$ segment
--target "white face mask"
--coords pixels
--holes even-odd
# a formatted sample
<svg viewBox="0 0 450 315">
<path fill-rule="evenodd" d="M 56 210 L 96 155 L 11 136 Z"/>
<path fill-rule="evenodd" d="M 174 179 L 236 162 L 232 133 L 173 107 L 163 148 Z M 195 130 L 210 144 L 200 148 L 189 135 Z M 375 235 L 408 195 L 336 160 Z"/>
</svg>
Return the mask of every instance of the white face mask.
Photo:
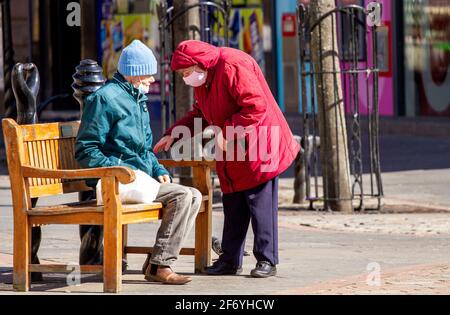
<svg viewBox="0 0 450 315">
<path fill-rule="evenodd" d="M 139 82 L 138 86 L 137 83 L 135 83 L 132 85 L 140 91 L 140 93 L 144 94 L 144 95 L 149 93 L 150 88 L 151 87 L 144 84 L 140 81 Z M 139 80 L 141 80 L 140 78 L 139 76 Z"/>
<path fill-rule="evenodd" d="M 138 87 L 139 91 L 143 94 L 144 94 L 144 95 L 149 93 L 150 87 L 150 86 L 145 85 L 141 83 L 140 84 Z"/>
<path fill-rule="evenodd" d="M 184 82 L 188 85 L 194 87 L 199 87 L 205 84 L 207 77 L 207 73 L 202 73 L 194 71 L 193 70 L 192 74 L 186 77 L 183 77 Z"/>
</svg>

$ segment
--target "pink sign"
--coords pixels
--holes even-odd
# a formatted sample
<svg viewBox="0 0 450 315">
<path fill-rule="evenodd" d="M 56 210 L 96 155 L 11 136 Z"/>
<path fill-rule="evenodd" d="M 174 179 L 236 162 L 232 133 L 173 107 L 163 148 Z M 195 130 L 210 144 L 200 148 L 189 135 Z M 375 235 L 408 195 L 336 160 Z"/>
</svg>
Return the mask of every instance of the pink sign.
<svg viewBox="0 0 450 315">
<path fill-rule="evenodd" d="M 376 57 L 377 68 L 379 69 L 378 92 L 379 104 L 379 112 L 381 116 L 394 116 L 394 101 L 392 67 L 392 31 L 391 27 L 392 13 L 390 0 L 378 0 L 383 4 L 382 25 L 378 27 L 376 33 L 372 32 L 372 28 L 367 27 L 367 32 L 360 31 L 358 39 L 360 43 L 359 47 L 358 56 L 357 68 L 361 70 L 366 69 L 374 69 L 375 65 L 374 58 Z M 360 109 L 360 114 L 365 115 L 374 108 L 373 102 L 374 76 L 374 72 L 368 71 L 366 72 L 360 72 L 354 75 L 349 73 L 342 75 L 343 87 L 346 97 L 345 102 L 347 114 L 351 114 L 355 112 L 357 104 Z M 346 59 L 346 55 L 353 56 L 352 52 L 347 52 L 342 50 L 343 59 L 341 66 L 342 70 L 349 70 L 354 68 L 350 60 Z M 340 0 L 337 5 L 343 5 L 356 4 L 364 7 L 369 3 L 374 1 Z M 342 24 L 339 40 L 342 40 L 351 31 L 345 29 L 345 23 L 337 22 Z M 377 36 L 378 46 L 378 53 L 374 57 L 372 40 L 373 36 Z M 357 89 L 359 92 L 357 96 L 351 92 Z"/>
</svg>

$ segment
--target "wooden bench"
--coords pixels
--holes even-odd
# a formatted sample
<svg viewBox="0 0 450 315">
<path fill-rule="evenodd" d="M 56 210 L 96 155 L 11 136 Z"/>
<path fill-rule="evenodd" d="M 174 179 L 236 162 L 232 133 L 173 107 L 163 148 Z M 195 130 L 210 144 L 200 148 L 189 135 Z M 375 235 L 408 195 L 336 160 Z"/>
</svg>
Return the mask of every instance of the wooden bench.
<svg viewBox="0 0 450 315">
<path fill-rule="evenodd" d="M 74 146 L 79 127 L 79 121 L 30 125 L 18 125 L 13 119 L 4 119 L 2 122 L 11 186 L 14 216 L 14 262 L 13 281 L 14 289 L 20 291 L 28 291 L 30 287 L 30 272 L 68 272 L 67 265 L 31 265 L 31 228 L 38 225 L 59 224 L 104 225 L 104 266 L 80 266 L 81 272 L 94 273 L 103 273 L 104 291 L 113 293 L 121 290 L 122 270 L 122 257 L 128 254 L 147 254 L 152 252 L 152 247 L 127 247 L 127 225 L 152 221 L 160 219 L 162 211 L 162 203 L 130 205 L 122 205 L 118 197 L 118 183 L 128 184 L 136 177 L 131 169 L 124 167 L 110 167 L 90 169 L 80 169 L 74 157 Z M 215 164 L 207 161 L 193 162 L 178 162 L 165 160 L 160 162 L 167 167 L 191 167 L 193 171 L 193 184 L 203 195 L 202 206 L 195 223 L 195 248 L 182 248 L 181 255 L 195 255 L 195 273 L 202 272 L 206 266 L 210 264 L 211 256 L 212 193 L 210 174 Z M 41 197 L 92 190 L 84 181 L 90 178 L 101 178 L 104 206 L 97 206 L 95 201 L 66 204 L 42 207 L 32 207 L 31 199 Z"/>
</svg>

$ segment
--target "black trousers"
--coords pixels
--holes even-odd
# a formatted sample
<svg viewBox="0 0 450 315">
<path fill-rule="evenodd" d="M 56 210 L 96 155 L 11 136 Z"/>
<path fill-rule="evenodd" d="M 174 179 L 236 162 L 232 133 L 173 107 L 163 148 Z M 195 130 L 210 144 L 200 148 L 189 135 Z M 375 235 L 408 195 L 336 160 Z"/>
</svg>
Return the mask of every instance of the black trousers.
<svg viewBox="0 0 450 315">
<path fill-rule="evenodd" d="M 254 237 L 253 251 L 255 258 L 259 261 L 268 261 L 274 265 L 278 265 L 278 222 L 277 218 L 278 214 L 278 177 L 277 177 L 255 188 L 239 192 L 223 195 L 224 217 L 224 224 L 222 242 L 222 247 L 223 253 L 220 257 L 220 260 L 236 266 L 242 266 L 246 235 L 251 221 Z"/>
<path fill-rule="evenodd" d="M 96 226 L 80 225 L 79 228 L 80 240 L 81 240 L 79 257 L 79 261 L 80 265 L 101 265 L 103 262 L 103 226 Z M 88 201 L 92 200 L 96 198 L 95 191 L 88 191 L 79 193 L 79 201 Z"/>
</svg>

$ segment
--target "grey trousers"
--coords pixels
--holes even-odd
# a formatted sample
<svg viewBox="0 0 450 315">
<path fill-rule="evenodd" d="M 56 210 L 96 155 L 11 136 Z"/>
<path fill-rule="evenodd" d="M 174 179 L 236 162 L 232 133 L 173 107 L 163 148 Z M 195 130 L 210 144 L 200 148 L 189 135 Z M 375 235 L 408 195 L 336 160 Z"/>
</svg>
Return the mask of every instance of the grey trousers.
<svg viewBox="0 0 450 315">
<path fill-rule="evenodd" d="M 200 208 L 202 199 L 201 193 L 195 188 L 184 186 L 177 184 L 170 183 L 161 185 L 159 192 L 155 201 L 162 203 L 164 207 L 162 217 L 162 221 L 157 234 L 155 243 L 150 261 L 151 264 L 169 266 L 173 264 L 177 259 L 183 244 L 194 223 Z"/>
</svg>

